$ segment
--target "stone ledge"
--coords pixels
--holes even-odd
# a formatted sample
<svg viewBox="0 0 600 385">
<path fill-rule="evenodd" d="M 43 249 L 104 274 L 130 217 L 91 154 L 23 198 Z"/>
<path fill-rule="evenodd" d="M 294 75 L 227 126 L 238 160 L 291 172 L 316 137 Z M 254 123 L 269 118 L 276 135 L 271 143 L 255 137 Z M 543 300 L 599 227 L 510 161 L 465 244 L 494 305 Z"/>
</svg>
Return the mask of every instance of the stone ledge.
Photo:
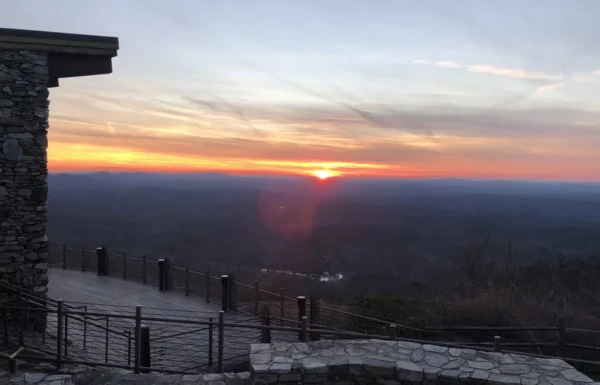
<svg viewBox="0 0 600 385">
<path fill-rule="evenodd" d="M 578 371 L 561 359 L 553 358 L 538 358 L 517 354 L 492 353 L 467 349 L 457 349 L 427 344 L 423 345 L 411 342 L 376 340 L 336 341 L 327 340 L 307 343 L 289 343 L 255 344 L 251 345 L 251 383 L 259 385 L 277 384 L 344 383 L 365 384 L 377 382 L 387 385 L 412 383 L 416 384 L 463 383 L 471 384 L 514 385 L 596 385 L 593 380 Z"/>
</svg>

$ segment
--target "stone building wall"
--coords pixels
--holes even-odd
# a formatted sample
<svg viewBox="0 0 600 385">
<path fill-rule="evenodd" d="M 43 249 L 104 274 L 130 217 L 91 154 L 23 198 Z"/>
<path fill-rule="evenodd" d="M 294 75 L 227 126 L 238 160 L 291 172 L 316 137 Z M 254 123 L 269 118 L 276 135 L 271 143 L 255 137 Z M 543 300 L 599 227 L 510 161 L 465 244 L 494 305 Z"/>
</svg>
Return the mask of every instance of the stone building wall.
<svg viewBox="0 0 600 385">
<path fill-rule="evenodd" d="M 48 85 L 49 75 L 47 54 L 21 51 L 0 51 L 0 281 L 10 283 L 43 295 L 47 292 L 48 274 L 48 252 L 46 232 L 47 212 L 47 140 L 49 96 Z"/>
</svg>

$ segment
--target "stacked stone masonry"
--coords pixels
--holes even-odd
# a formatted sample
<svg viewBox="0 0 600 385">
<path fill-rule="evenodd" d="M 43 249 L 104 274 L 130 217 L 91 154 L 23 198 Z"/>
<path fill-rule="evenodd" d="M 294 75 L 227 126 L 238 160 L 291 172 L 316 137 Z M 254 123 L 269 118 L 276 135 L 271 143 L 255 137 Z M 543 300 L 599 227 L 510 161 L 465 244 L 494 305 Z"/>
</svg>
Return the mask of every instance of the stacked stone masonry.
<svg viewBox="0 0 600 385">
<path fill-rule="evenodd" d="M 48 279 L 48 253 L 46 231 L 47 189 L 47 142 L 49 94 L 48 88 L 49 70 L 47 64 L 47 54 L 22 51 L 1 51 L 0 56 L 0 280 L 14 284 L 41 294 L 46 294 Z"/>
<path fill-rule="evenodd" d="M 251 346 L 251 382 L 256 385 L 279 384 L 379 384 L 385 385 L 406 384 L 476 384 L 509 385 L 581 385 L 593 383 L 591 379 L 584 375 L 562 360 L 555 358 L 543 358 L 514 354 L 492 353 L 467 349 L 450 348 L 434 345 L 422 345 L 417 343 L 401 341 L 368 340 L 348 341 L 332 341 L 328 340 L 308 343 L 289 343 L 255 344 Z"/>
</svg>

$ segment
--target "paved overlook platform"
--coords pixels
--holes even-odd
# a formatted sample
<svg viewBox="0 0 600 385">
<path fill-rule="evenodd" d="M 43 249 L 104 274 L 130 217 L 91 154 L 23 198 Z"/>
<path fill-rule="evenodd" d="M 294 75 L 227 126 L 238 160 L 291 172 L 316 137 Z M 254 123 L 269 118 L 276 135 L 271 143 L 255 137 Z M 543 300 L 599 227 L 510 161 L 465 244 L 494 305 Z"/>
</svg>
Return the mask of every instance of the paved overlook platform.
<svg viewBox="0 0 600 385">
<path fill-rule="evenodd" d="M 138 282 L 110 276 L 99 276 L 93 272 L 84 272 L 73 270 L 65 270 L 58 268 L 49 268 L 48 294 L 50 298 L 63 300 L 70 303 L 78 303 L 95 304 L 88 309 L 103 311 L 117 311 L 119 307 L 127 307 L 132 313 L 137 305 L 148 308 L 164 310 L 164 314 L 170 314 L 168 310 L 196 312 L 199 317 L 217 317 L 221 306 L 213 304 L 197 298 L 189 297 L 173 291 L 159 291 L 157 287 L 142 284 Z"/>
<path fill-rule="evenodd" d="M 99 276 L 95 273 L 57 268 L 49 268 L 48 294 L 50 298 L 64 300 L 67 305 L 77 307 L 86 305 L 87 311 L 117 316 L 110 319 L 110 330 L 123 333 L 131 332 L 135 326 L 134 318 L 136 305 L 142 306 L 142 316 L 159 319 L 176 319 L 182 322 L 141 321 L 149 327 L 151 360 L 152 366 L 159 369 L 208 372 L 216 370 L 215 360 L 212 366 L 207 367 L 209 360 L 209 327 L 188 324 L 184 321 L 208 322 L 211 317 L 214 321 L 212 356 L 217 357 L 217 335 L 216 324 L 221 306 L 195 297 L 187 297 L 182 293 L 171 291 L 159 291 L 157 287 L 113 276 Z M 100 328 L 89 323 L 86 330 L 82 322 L 69 322 L 69 358 L 92 362 L 103 361 L 106 347 L 106 333 Z M 236 370 L 247 368 L 250 344 L 260 342 L 261 334 L 259 329 L 225 327 L 223 353 L 225 370 Z M 107 356 L 107 363 L 118 364 L 128 363 L 130 352 L 125 338 L 110 332 L 110 347 Z M 224 318 L 226 323 L 260 324 L 256 317 L 236 312 L 227 312 Z M 56 314 L 49 313 L 47 327 L 49 336 L 55 336 L 57 328 Z M 94 325 L 105 326 L 104 321 L 96 319 Z M 86 333 L 86 348 L 83 348 L 83 337 Z M 119 315 L 127 315 L 132 318 L 118 318 Z"/>
</svg>

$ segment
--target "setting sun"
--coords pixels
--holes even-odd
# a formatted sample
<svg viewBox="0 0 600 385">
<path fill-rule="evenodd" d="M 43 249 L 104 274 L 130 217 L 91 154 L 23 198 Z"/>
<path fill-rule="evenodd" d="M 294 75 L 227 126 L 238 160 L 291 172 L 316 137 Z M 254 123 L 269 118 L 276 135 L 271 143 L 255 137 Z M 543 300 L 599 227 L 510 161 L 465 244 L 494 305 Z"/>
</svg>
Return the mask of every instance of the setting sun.
<svg viewBox="0 0 600 385">
<path fill-rule="evenodd" d="M 330 178 L 330 177 L 334 176 L 333 173 L 327 170 L 318 170 L 313 172 L 313 175 L 322 180 Z"/>
</svg>

